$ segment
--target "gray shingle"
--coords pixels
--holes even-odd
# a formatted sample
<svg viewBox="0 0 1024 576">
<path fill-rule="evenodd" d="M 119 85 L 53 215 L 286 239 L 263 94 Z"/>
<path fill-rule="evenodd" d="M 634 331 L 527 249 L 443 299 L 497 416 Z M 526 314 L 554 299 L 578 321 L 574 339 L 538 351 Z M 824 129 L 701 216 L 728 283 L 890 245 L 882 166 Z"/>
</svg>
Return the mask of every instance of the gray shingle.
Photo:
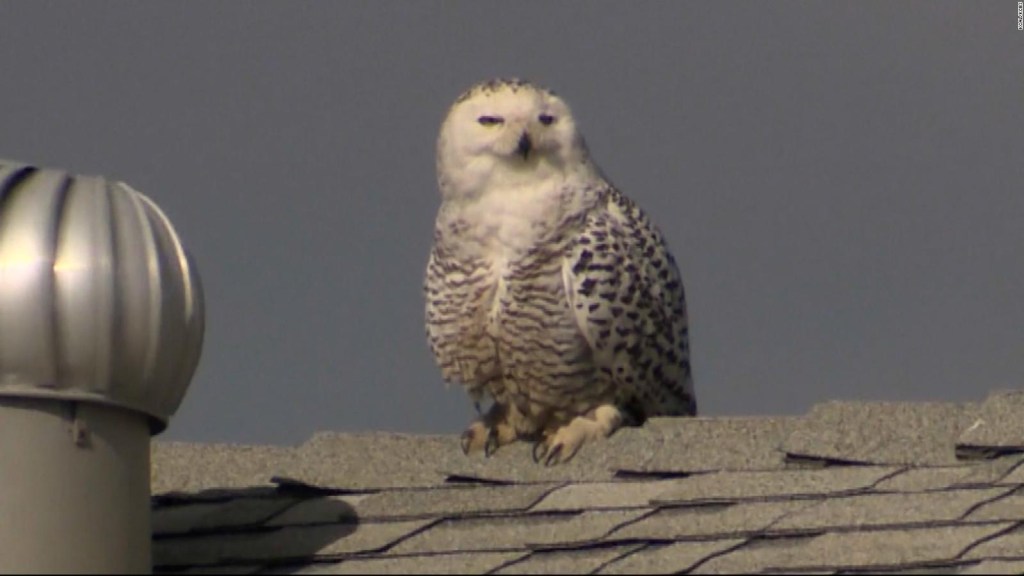
<svg viewBox="0 0 1024 576">
<path fill-rule="evenodd" d="M 385 491 L 371 496 L 358 504 L 357 511 L 360 516 L 369 518 L 395 516 L 411 516 L 415 517 L 438 516 L 450 517 L 526 510 L 559 485 L 552 484 L 533 484 L 529 485 L 446 487 L 429 490 L 417 490 Z"/>
<path fill-rule="evenodd" d="M 545 511 L 572 511 L 578 510 L 641 507 L 647 507 L 651 499 L 668 490 L 678 486 L 685 480 L 671 479 L 670 480 L 590 483 L 571 484 L 553 491 L 530 510 L 534 512 Z"/>
<path fill-rule="evenodd" d="M 828 402 L 814 407 L 809 415 L 798 423 L 782 445 L 782 449 L 792 456 L 849 462 L 880 464 L 934 465 L 950 465 L 958 463 L 954 444 L 964 426 L 973 420 L 974 410 L 961 405 L 945 403 L 872 403 Z"/>
<path fill-rule="evenodd" d="M 972 473 L 974 468 L 970 466 L 945 466 L 943 467 L 920 467 L 910 468 L 890 478 L 884 479 L 875 486 L 877 491 L 908 492 L 917 492 L 921 491 L 943 489 L 953 486 Z"/>
<path fill-rule="evenodd" d="M 266 522 L 267 526 L 280 526 L 334 523 L 348 519 L 371 520 L 453 517 L 520 511 L 525 511 L 558 485 L 536 484 L 535 485 L 438 487 L 434 489 L 398 489 L 369 494 L 353 494 L 334 495 L 304 500 Z"/>
<path fill-rule="evenodd" d="M 193 527 L 194 531 L 212 531 L 257 526 L 262 524 L 274 516 L 286 510 L 299 501 L 297 498 L 282 496 L 274 498 L 243 498 L 230 501 L 201 517 Z"/>
<path fill-rule="evenodd" d="M 534 462 L 532 456 L 532 443 L 519 442 L 504 446 L 488 459 L 478 454 L 466 456 L 457 448 L 458 458 L 452 458 L 445 461 L 443 470 L 447 476 L 507 483 L 554 483 L 570 481 L 579 482 L 608 481 L 612 479 L 622 456 L 612 445 L 623 442 L 622 438 L 637 432 L 634 428 L 617 431 L 599 450 L 590 445 L 581 450 L 568 462 L 557 466 L 547 467 Z"/>
<path fill-rule="evenodd" d="M 962 563 L 954 562 L 941 562 L 922 565 L 910 565 L 901 567 L 887 568 L 879 568 L 864 570 L 857 569 L 855 574 L 867 576 L 876 576 L 889 575 L 896 576 L 943 576 L 954 573 L 962 566 Z M 850 572 L 841 571 L 840 574 L 847 574 Z"/>
<path fill-rule="evenodd" d="M 1024 560 L 1012 561 L 986 560 L 974 565 L 963 568 L 957 571 L 957 574 L 973 574 L 985 575 L 983 574 L 998 575 L 1024 574 Z"/>
<path fill-rule="evenodd" d="M 970 473 L 957 482 L 956 486 L 1003 484 L 1024 483 L 1024 476 L 1021 477 L 1022 482 L 1015 482 L 1011 471 L 1020 470 L 1021 464 L 1024 460 L 1024 454 L 1013 454 L 977 462 L 972 462 Z"/>
<path fill-rule="evenodd" d="M 265 564 L 233 564 L 208 567 L 193 567 L 183 570 L 175 570 L 172 572 L 154 572 L 158 574 L 193 575 L 241 575 L 262 573 L 265 568 Z"/>
<path fill-rule="evenodd" d="M 230 571 L 273 573 L 428 572 L 674 571 L 835 572 L 968 572 L 1016 569 L 1024 554 L 1024 524 L 1024 454 L 1011 454 L 1014 421 L 1024 421 L 1022 394 L 992 395 L 984 405 L 831 403 L 816 407 L 808 418 L 654 418 L 643 427 L 622 429 L 605 442 L 587 447 L 569 465 L 547 468 L 533 463 L 528 442 L 504 447 L 493 458 L 463 456 L 457 438 L 392 434 L 319 434 L 299 448 L 155 444 L 153 474 L 158 491 L 182 490 L 153 499 L 154 554 L 156 572 L 199 573 Z M 267 484 L 275 474 L 310 485 L 350 492 L 321 496 Z M 956 460 L 953 448 L 961 433 L 967 444 L 966 459 Z M 836 466 L 835 461 L 886 462 L 899 465 Z M 781 443 L 794 457 L 783 461 Z"/>
<path fill-rule="evenodd" d="M 356 490 L 361 489 L 438 486 L 444 483 L 446 477 L 441 471 L 447 462 L 455 457 L 464 458 L 456 436 L 437 436 L 382 433 L 341 434 L 336 433 L 317 433 L 299 448 L 275 470 L 275 475 L 315 487 Z"/>
<path fill-rule="evenodd" d="M 499 552 L 477 552 L 475 553 L 461 553 L 386 557 L 349 559 L 336 563 L 317 564 L 292 572 L 296 574 L 480 574 L 487 573 L 504 564 L 526 555 L 524 552 L 503 553 Z"/>
<path fill-rule="evenodd" d="M 908 564 L 922 564 L 930 562 L 951 562 L 973 544 L 1006 528 L 1010 524 L 982 524 L 912 529 L 828 533 L 818 536 L 759 540 L 710 560 L 696 569 L 693 573 L 747 573 L 770 569 L 777 569 L 870 567 L 883 568 Z"/>
<path fill-rule="evenodd" d="M 501 448 L 492 458 L 458 456 L 445 460 L 444 470 L 453 476 L 503 482 L 595 482 L 612 480 L 616 471 L 651 473 L 681 473 L 727 469 L 774 469 L 783 467 L 783 454 L 776 449 L 795 419 L 785 418 L 652 418 L 642 427 L 623 428 L 606 440 L 579 452 L 568 464 L 555 467 L 538 466 L 532 461 L 530 443 L 518 443 Z"/>
<path fill-rule="evenodd" d="M 693 418 L 673 418 L 662 417 L 649 419 L 641 433 L 623 436 L 620 443 L 610 446 L 615 452 L 629 456 L 611 463 L 615 469 L 653 473 L 686 473 L 725 470 L 771 470 L 785 467 L 784 454 L 778 448 L 798 418 L 775 417 Z"/>
<path fill-rule="evenodd" d="M 1007 493 L 1007 488 L 949 490 L 917 493 L 867 494 L 845 497 L 830 498 L 787 516 L 771 526 L 771 530 L 813 530 L 827 528 L 855 528 L 873 526 L 943 522 L 949 522 L 961 518 L 974 506 L 997 498 Z"/>
<path fill-rule="evenodd" d="M 698 475 L 686 479 L 653 500 L 667 503 L 713 501 L 730 501 L 743 499 L 788 496 L 851 493 L 867 489 L 883 478 L 898 472 L 899 468 L 866 466 L 843 466 L 814 470 L 786 470 L 767 472 L 726 472 Z"/>
<path fill-rule="evenodd" d="M 161 507 L 152 511 L 152 534 L 162 536 L 188 533 L 197 525 L 204 516 L 224 505 L 224 502 L 207 502 L 205 503 L 191 503 L 183 505 Z"/>
<path fill-rule="evenodd" d="M 906 492 L 932 490 L 954 487 L 987 486 L 997 483 L 1024 483 L 1024 473 L 1020 478 L 1021 482 L 1014 482 L 1015 478 L 1007 474 L 1021 463 L 1024 456 L 1014 455 L 1000 457 L 992 460 L 974 461 L 956 466 L 928 467 L 920 467 L 910 468 L 891 478 L 881 481 L 874 489 L 881 491 L 899 491 Z M 1020 467 L 1019 470 L 1024 471 L 1024 467 Z"/>
<path fill-rule="evenodd" d="M 1024 410 L 1024 390 L 994 392 L 983 402 L 974 419 L 966 426 L 962 428 L 963 433 L 958 437 L 957 446 L 978 449 L 1007 449 L 1024 450 L 1024 419 L 1020 418 Z"/>
<path fill-rule="evenodd" d="M 773 502 L 756 502 L 663 508 L 648 516 L 614 531 L 608 536 L 609 540 L 651 539 L 655 540 L 718 536 L 725 537 L 757 532 L 766 528 L 781 517 L 814 505 L 814 500 L 785 500 Z"/>
<path fill-rule="evenodd" d="M 226 562 L 249 563 L 261 561 L 312 558 L 316 556 L 330 556 L 379 550 L 427 525 L 431 521 L 409 521 L 405 522 L 388 522 L 287 527 L 275 530 L 178 537 L 154 540 L 153 549 L 154 565 L 162 567 L 200 565 L 214 565 Z"/>
<path fill-rule="evenodd" d="M 980 521 L 991 520 L 995 521 L 1004 520 L 1019 520 L 1024 519 L 1024 489 L 1018 488 L 1010 494 L 1004 497 L 979 507 L 966 517 L 967 520 L 974 521 Z"/>
<path fill-rule="evenodd" d="M 798 570 L 799 569 L 782 570 L 777 568 L 775 569 L 769 569 L 757 574 L 798 574 L 801 576 L 836 574 L 844 574 L 837 569 L 817 568 Z M 856 574 L 871 574 L 871 571 L 863 572 L 858 570 Z M 879 574 L 890 574 L 890 572 L 882 572 Z"/>
<path fill-rule="evenodd" d="M 763 570 L 769 571 L 773 568 L 793 567 L 796 563 L 786 560 L 794 557 L 799 559 L 801 551 L 807 548 L 817 537 L 804 536 L 803 537 L 772 539 L 759 539 L 749 540 L 740 546 L 731 548 L 701 564 L 690 572 L 695 574 L 748 573 L 759 572 Z"/>
<path fill-rule="evenodd" d="M 270 485 L 270 479 L 283 462 L 291 458 L 293 449 L 284 447 L 223 444 L 197 444 L 174 442 L 151 442 L 151 490 L 154 495 L 173 491 L 182 492 L 195 492 L 212 488 L 239 488 Z"/>
<path fill-rule="evenodd" d="M 267 527 L 275 527 L 325 524 L 354 523 L 363 520 L 355 508 L 370 495 L 331 495 L 305 499 L 295 504 L 281 513 L 269 519 L 263 524 Z"/>
<path fill-rule="evenodd" d="M 1024 525 L 1018 524 L 1016 528 L 989 540 L 981 543 L 969 550 L 962 558 L 968 560 L 1001 559 L 1009 559 L 1024 560 Z M 1008 523 L 999 525 L 1007 528 L 1013 525 Z"/>
<path fill-rule="evenodd" d="M 1024 464 L 1021 464 L 1021 457 L 1017 456 L 1018 457 L 1008 457 L 1004 460 L 1016 460 L 1017 464 L 1012 470 L 998 480 L 999 483 L 1019 485 L 1024 484 Z"/>
<path fill-rule="evenodd" d="M 594 548 L 587 548 L 576 550 L 556 550 L 536 551 L 519 561 L 506 566 L 494 573 L 497 574 L 590 574 L 597 570 L 604 565 L 613 561 L 642 547 L 642 543 L 617 546 Z"/>
<path fill-rule="evenodd" d="M 409 554 L 435 552 L 485 550 L 499 551 L 593 541 L 602 537 L 616 527 L 649 511 L 641 509 L 628 511 L 591 511 L 579 514 L 537 514 L 488 518 L 446 520 L 400 543 L 388 551 L 392 554 Z"/>
<path fill-rule="evenodd" d="M 744 539 L 730 539 L 726 540 L 698 541 L 686 541 L 663 545 L 652 545 L 627 555 L 601 569 L 598 574 L 635 574 L 676 573 L 686 571 L 701 562 L 713 556 L 724 552 L 743 543 Z"/>
</svg>

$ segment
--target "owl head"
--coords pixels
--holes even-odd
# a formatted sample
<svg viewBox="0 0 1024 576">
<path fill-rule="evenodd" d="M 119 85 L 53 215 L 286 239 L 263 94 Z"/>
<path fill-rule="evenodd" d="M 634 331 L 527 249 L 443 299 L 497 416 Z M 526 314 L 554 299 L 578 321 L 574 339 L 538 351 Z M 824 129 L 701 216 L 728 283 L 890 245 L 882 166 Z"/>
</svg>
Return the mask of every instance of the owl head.
<svg viewBox="0 0 1024 576">
<path fill-rule="evenodd" d="M 520 186 L 591 170 L 585 143 L 577 128 L 569 106 L 553 92 L 523 80 L 513 79 L 498 79 L 477 84 L 461 95 L 451 107 L 441 127 L 437 150 L 438 174 L 443 194 L 472 194 L 484 187 L 502 184 Z"/>
</svg>

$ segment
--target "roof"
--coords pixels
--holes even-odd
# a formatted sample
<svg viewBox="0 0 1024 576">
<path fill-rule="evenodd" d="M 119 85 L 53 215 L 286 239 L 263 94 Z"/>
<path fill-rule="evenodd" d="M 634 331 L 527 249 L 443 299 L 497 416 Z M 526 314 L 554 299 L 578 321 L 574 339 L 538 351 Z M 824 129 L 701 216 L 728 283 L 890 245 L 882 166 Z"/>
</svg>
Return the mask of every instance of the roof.
<svg viewBox="0 0 1024 576">
<path fill-rule="evenodd" d="M 656 418 L 639 428 L 622 429 L 604 443 L 588 445 L 568 464 L 548 468 L 535 464 L 525 443 L 504 447 L 490 458 L 463 456 L 456 436 L 320 433 L 298 447 L 214 445 L 155 442 L 153 448 L 153 563 L 156 572 L 421 573 L 482 573 L 579 572 L 602 573 L 942 572 L 967 573 L 1024 573 L 1024 391 L 994 393 L 978 404 L 827 402 L 801 417 L 701 418 Z"/>
</svg>

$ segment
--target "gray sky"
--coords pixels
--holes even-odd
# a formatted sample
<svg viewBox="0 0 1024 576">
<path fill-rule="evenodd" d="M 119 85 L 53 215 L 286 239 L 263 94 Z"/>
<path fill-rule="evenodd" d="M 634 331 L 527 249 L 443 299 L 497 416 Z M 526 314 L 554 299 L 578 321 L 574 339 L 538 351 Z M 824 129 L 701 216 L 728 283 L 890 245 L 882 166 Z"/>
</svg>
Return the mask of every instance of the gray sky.
<svg viewBox="0 0 1024 576">
<path fill-rule="evenodd" d="M 204 355 L 187 397 L 163 439 L 297 444 L 319 429 L 460 433 L 473 414 L 462 390 L 444 388 L 425 342 L 421 285 L 438 199 L 434 170 L 434 139 L 448 104 L 479 79 L 515 75 L 549 86 L 567 99 L 598 163 L 616 184 L 641 204 L 665 233 L 682 270 L 691 319 L 692 352 L 699 407 L 703 415 L 794 414 L 828 399 L 965 401 L 1024 383 L 1024 34 L 1017 31 L 1015 1 L 958 2 L 679 3 L 373 2 L 5 2 L 0 5 L 0 157 L 124 180 L 161 204 L 199 264 L 208 305 Z"/>
</svg>

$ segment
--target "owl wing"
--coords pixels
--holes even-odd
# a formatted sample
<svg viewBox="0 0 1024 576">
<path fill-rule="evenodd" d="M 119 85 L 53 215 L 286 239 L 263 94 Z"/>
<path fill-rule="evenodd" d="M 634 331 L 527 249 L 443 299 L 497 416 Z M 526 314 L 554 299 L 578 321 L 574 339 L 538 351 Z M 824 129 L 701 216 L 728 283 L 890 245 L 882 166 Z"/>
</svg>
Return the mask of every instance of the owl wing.
<svg viewBox="0 0 1024 576">
<path fill-rule="evenodd" d="M 461 378 L 456 361 L 456 355 L 453 349 L 457 343 L 459 306 L 446 282 L 446 278 L 451 272 L 452 265 L 439 250 L 436 240 L 430 252 L 426 273 L 424 288 L 426 295 L 426 332 L 429 346 L 441 370 L 443 379 L 448 382 L 459 382 Z"/>
<path fill-rule="evenodd" d="M 486 266 L 477 261 L 463 261 L 455 257 L 448 251 L 439 231 L 435 231 L 434 243 L 429 257 L 424 284 L 426 299 L 426 329 L 428 342 L 445 382 L 463 384 L 474 399 L 478 399 L 485 386 L 499 374 L 494 341 L 483 332 L 486 325 L 484 304 L 493 292 L 493 286 L 488 282 Z"/>
<path fill-rule="evenodd" d="M 591 348 L 596 367 L 610 377 L 614 384 L 618 403 L 639 421 L 655 415 L 692 415 L 697 413 L 689 362 L 688 327 L 683 286 L 676 264 L 659 232 L 636 205 L 613 188 L 607 188 L 606 198 L 585 220 L 582 230 L 569 249 L 563 265 L 563 279 L 568 300 L 581 332 Z"/>
</svg>

